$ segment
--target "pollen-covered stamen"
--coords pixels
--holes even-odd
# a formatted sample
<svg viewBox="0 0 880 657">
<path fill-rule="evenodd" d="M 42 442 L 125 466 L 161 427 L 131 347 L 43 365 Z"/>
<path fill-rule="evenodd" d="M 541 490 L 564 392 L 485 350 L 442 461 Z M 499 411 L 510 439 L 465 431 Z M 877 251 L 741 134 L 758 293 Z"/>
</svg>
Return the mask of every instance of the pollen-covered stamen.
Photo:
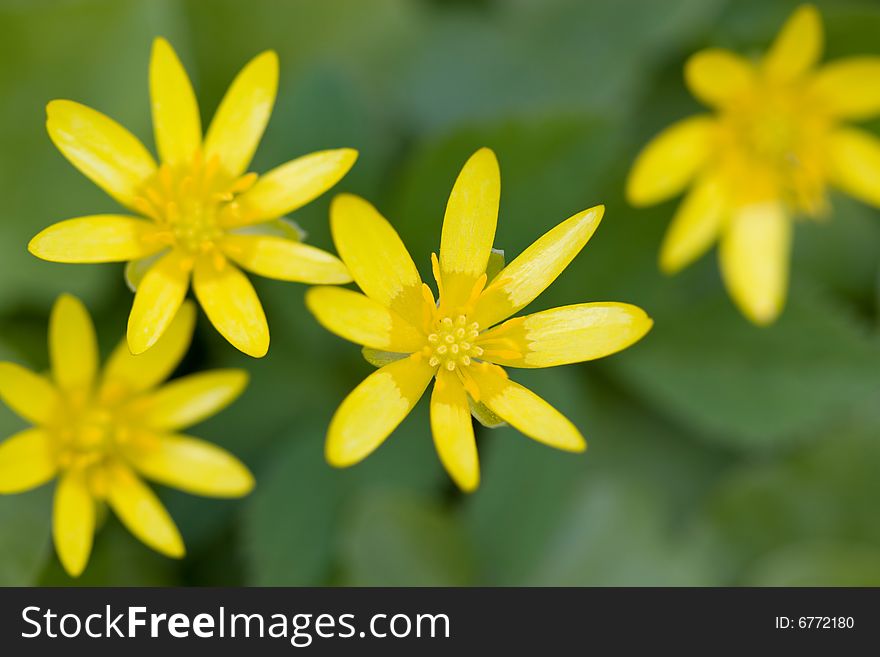
<svg viewBox="0 0 880 657">
<path fill-rule="evenodd" d="M 475 322 L 468 322 L 466 315 L 460 314 L 454 317 L 443 317 L 434 323 L 432 332 L 428 336 L 428 344 L 425 349 L 431 367 L 443 367 L 450 371 L 456 370 L 456 368 L 471 365 L 472 359 L 482 356 L 483 352 L 482 348 L 473 344 L 479 335 L 479 325 Z"/>
</svg>

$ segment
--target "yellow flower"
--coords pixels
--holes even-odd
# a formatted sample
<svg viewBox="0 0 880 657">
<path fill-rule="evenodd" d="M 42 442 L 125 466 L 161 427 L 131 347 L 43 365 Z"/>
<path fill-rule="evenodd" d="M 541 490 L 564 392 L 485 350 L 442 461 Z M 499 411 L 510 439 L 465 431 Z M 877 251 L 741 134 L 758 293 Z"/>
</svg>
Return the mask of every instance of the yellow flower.
<svg viewBox="0 0 880 657">
<path fill-rule="evenodd" d="M 281 280 L 314 283 L 346 283 L 352 279 L 335 256 L 300 242 L 296 227 L 279 218 L 316 198 L 339 181 L 352 166 L 358 154 L 352 149 L 324 150 L 292 160 L 259 177 L 254 173 L 245 173 L 269 119 L 278 84 L 277 54 L 268 51 L 254 58 L 237 76 L 223 99 L 203 139 L 198 105 L 189 78 L 169 43 L 160 37 L 153 44 L 149 76 L 154 131 L 160 166 L 136 137 L 108 116 L 69 100 L 54 100 L 47 107 L 47 128 L 52 141 L 72 164 L 135 215 L 106 214 L 81 217 L 57 223 L 38 234 L 28 246 L 31 253 L 46 260 L 69 263 L 129 262 L 125 276 L 136 293 L 128 327 L 128 341 L 133 354 L 143 353 L 155 343 L 171 323 L 186 294 L 191 276 L 195 295 L 216 329 L 233 345 L 250 356 L 261 357 L 268 351 L 269 333 L 263 309 L 253 287 L 239 267 L 259 275 Z"/>
<path fill-rule="evenodd" d="M 685 65 L 685 80 L 694 96 L 714 110 L 714 114 L 700 114 L 671 125 L 646 146 L 637 159 L 628 179 L 627 194 L 631 204 L 643 206 L 666 200 L 690 186 L 669 227 L 660 252 L 660 268 L 671 274 L 694 261 L 718 239 L 720 270 L 729 293 L 743 313 L 756 324 L 770 324 L 781 313 L 787 290 L 793 216 L 820 218 L 828 212 L 827 188 L 830 184 L 876 207 L 880 205 L 880 142 L 866 132 L 841 124 L 844 119 L 863 119 L 880 114 L 880 57 L 851 57 L 816 68 L 822 52 L 823 33 L 820 15 L 813 6 L 803 5 L 791 15 L 768 52 L 756 63 L 726 50 L 710 49 L 696 53 Z"/>
<path fill-rule="evenodd" d="M 531 438 L 557 448 L 577 452 L 587 447 L 578 429 L 546 401 L 509 379 L 500 365 L 525 368 L 550 367 L 602 357 L 634 344 L 653 324 L 641 308 L 621 303 L 587 303 L 558 308 L 504 321 L 536 298 L 564 269 L 592 236 L 604 212 L 602 205 L 578 213 L 545 234 L 489 281 L 487 275 L 498 214 L 501 178 L 494 152 L 484 148 L 475 153 L 464 166 L 450 194 L 443 225 L 439 258 L 432 256 L 433 273 L 438 285 L 439 302 L 422 279 L 396 231 L 367 201 L 351 195 L 337 196 L 331 205 L 331 228 L 335 245 L 363 294 L 334 286 L 314 287 L 306 293 L 307 306 L 326 329 L 365 347 L 365 354 L 372 363 L 388 362 L 365 380 L 343 401 L 330 424 L 325 453 L 329 464 L 342 468 L 359 462 L 379 446 L 413 408 L 433 377 L 435 381 L 430 407 L 431 427 L 439 458 L 455 482 L 465 491 L 473 491 L 479 484 L 479 467 L 471 414 L 489 427 L 506 422 Z"/>
<path fill-rule="evenodd" d="M 0 362 L 0 397 L 15 413 L 34 425 L 0 443 L 0 494 L 24 492 L 58 477 L 54 500 L 53 531 L 55 546 L 63 566 L 72 577 L 81 574 L 88 561 L 101 503 L 105 501 L 129 530 L 146 545 L 170 557 L 183 557 L 184 545 L 174 521 L 140 476 L 195 494 L 218 497 L 245 496 L 253 487 L 253 477 L 244 465 L 225 450 L 177 432 L 216 413 L 240 395 L 248 380 L 242 370 L 219 370 L 186 376 L 161 387 L 157 387 L 175 368 L 189 347 L 195 320 L 195 307 L 187 301 L 155 347 L 142 356 L 132 356 L 123 339 L 100 373 L 95 331 L 87 311 L 78 299 L 63 294 L 53 308 L 49 328 L 50 376 L 43 376 L 11 362 Z"/>
</svg>

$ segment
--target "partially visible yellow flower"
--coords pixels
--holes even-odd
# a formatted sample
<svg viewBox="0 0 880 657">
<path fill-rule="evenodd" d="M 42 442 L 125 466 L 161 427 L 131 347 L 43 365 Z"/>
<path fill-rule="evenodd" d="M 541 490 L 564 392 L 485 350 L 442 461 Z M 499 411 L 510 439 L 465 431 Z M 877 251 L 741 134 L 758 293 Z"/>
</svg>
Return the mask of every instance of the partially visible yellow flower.
<svg viewBox="0 0 880 657">
<path fill-rule="evenodd" d="M 216 497 L 239 497 L 251 492 L 254 477 L 243 464 L 223 449 L 178 432 L 218 412 L 241 393 L 247 382 L 246 371 L 218 370 L 185 376 L 158 388 L 179 363 L 189 346 L 196 316 L 193 304 L 186 301 L 164 335 L 147 354 L 133 357 L 123 339 L 101 372 L 93 323 L 80 300 L 63 294 L 53 308 L 49 328 L 50 376 L 43 376 L 11 362 L 0 362 L 0 397 L 17 414 L 33 425 L 0 443 L 0 494 L 24 492 L 57 478 L 53 517 L 53 536 L 59 559 L 70 576 L 79 576 L 88 562 L 100 507 L 105 501 L 129 530 L 146 545 L 170 557 L 183 557 L 184 543 L 172 519 L 142 477 L 195 494 Z"/>
<path fill-rule="evenodd" d="M 828 213 L 827 186 L 834 186 L 869 204 L 880 207 L 880 141 L 869 133 L 841 124 L 846 119 L 866 119 L 880 113 L 880 57 L 863 56 L 844 59 L 816 68 L 823 49 L 823 29 L 819 12 L 811 5 L 802 5 L 791 15 L 767 53 L 755 62 L 723 49 L 709 49 L 694 54 L 685 65 L 685 79 L 693 95 L 715 111 L 685 119 L 667 128 L 645 147 L 634 164 L 626 187 L 630 202 L 641 207 L 663 201 L 690 187 L 667 232 L 660 253 L 660 268 L 671 274 L 689 264 L 718 240 L 721 272 L 728 291 L 742 312 L 757 325 L 774 322 L 783 308 L 787 289 L 793 218 L 799 215 L 820 218 Z"/>
<path fill-rule="evenodd" d="M 259 275 L 281 280 L 314 283 L 346 283 L 352 279 L 334 255 L 301 243 L 297 229 L 280 218 L 319 196 L 339 181 L 352 166 L 358 154 L 352 149 L 323 150 L 288 162 L 260 177 L 246 171 L 270 117 L 278 85 L 278 60 L 274 52 L 265 52 L 252 60 L 236 77 L 223 99 L 203 139 L 198 105 L 189 78 L 168 42 L 160 38 L 154 41 L 149 76 L 154 131 L 160 166 L 136 137 L 109 117 L 68 99 L 49 102 L 47 128 L 51 139 L 72 164 L 135 215 L 107 214 L 82 217 L 57 223 L 33 237 L 28 249 L 41 259 L 69 263 L 129 262 L 125 276 L 136 293 L 128 327 L 128 344 L 135 355 L 149 349 L 168 327 L 187 293 L 191 275 L 195 295 L 216 329 L 233 345 L 250 356 L 261 357 L 268 351 L 269 333 L 263 309 L 253 287 L 239 267 Z"/>
<path fill-rule="evenodd" d="M 311 288 L 306 295 L 307 306 L 325 328 L 368 349 L 364 353 L 373 364 L 387 363 L 367 378 L 343 401 L 331 422 L 325 447 L 328 463 L 342 468 L 359 462 L 379 446 L 411 410 L 434 378 L 430 412 L 432 433 L 439 458 L 458 487 L 470 492 L 479 484 L 479 467 L 471 414 L 489 427 L 506 422 L 531 438 L 557 448 L 577 452 L 587 447 L 579 430 L 548 403 L 529 390 L 509 380 L 503 366 L 526 368 L 550 367 L 594 359 L 614 353 L 638 341 L 653 324 L 642 309 L 623 303 L 586 303 L 557 308 L 504 321 L 534 300 L 567 266 L 593 234 L 604 212 L 602 205 L 578 213 L 546 233 L 490 280 L 487 274 L 496 227 L 500 192 L 500 174 L 494 153 L 484 147 L 466 162 L 450 194 L 443 224 L 439 257 L 431 257 L 440 300 L 422 280 L 398 234 L 371 204 L 353 195 L 339 195 L 331 204 L 331 227 L 335 246 L 364 294 L 334 286 Z"/>
</svg>

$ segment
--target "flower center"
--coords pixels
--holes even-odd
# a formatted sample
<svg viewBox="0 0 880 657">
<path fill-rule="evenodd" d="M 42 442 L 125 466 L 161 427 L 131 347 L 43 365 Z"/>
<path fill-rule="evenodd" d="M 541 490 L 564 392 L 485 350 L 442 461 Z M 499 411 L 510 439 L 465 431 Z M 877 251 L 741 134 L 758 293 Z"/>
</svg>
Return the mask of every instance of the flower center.
<svg viewBox="0 0 880 657">
<path fill-rule="evenodd" d="M 430 366 L 435 367 L 441 366 L 453 372 L 457 367 L 469 366 L 473 358 L 482 356 L 483 349 L 473 343 L 479 335 L 479 325 L 475 322 L 468 323 L 467 317 L 462 313 L 454 317 L 446 316 L 434 322 L 433 332 L 428 335 L 428 344 L 425 349 L 428 356 Z"/>
</svg>

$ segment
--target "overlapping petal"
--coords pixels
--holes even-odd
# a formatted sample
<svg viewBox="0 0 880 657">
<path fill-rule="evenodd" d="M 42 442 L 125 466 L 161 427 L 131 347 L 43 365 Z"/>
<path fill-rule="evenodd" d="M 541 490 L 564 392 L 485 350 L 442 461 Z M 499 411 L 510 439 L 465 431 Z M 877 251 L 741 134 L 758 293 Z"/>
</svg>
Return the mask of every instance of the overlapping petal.
<svg viewBox="0 0 880 657">
<path fill-rule="evenodd" d="M 237 398 L 247 385 L 248 375 L 244 370 L 228 369 L 221 369 L 189 375 L 176 379 L 148 396 L 134 402 L 133 409 L 145 424 L 155 429 L 175 430 L 185 428 L 201 421 L 217 413 Z"/>
<path fill-rule="evenodd" d="M 6 494 L 23 492 L 44 484 L 52 479 L 57 472 L 57 464 L 52 448 L 51 437 L 45 429 L 31 428 L 20 432 L 0 442 L 0 494 Z"/>
<path fill-rule="evenodd" d="M 343 263 L 338 258 L 327 252 L 312 246 L 280 237 L 259 235 L 229 234 L 222 239 L 221 247 L 226 255 L 243 268 L 256 274 L 274 279 L 315 284 L 341 284 L 351 282 L 351 276 Z"/>
<path fill-rule="evenodd" d="M 454 373 L 441 369 L 438 373 L 431 399 L 430 412 L 431 427 L 435 446 L 440 459 L 450 476 L 460 488 L 466 492 L 474 491 L 479 486 L 479 463 L 470 410 L 466 393 L 460 381 Z"/>
<path fill-rule="evenodd" d="M 29 243 L 28 250 L 34 255 L 45 260 L 64 263 L 89 263 L 122 262 L 150 256 L 166 247 L 158 238 L 158 229 L 153 223 L 125 215 L 95 215 L 71 219 L 54 224 L 37 234 Z"/>
<path fill-rule="evenodd" d="M 68 294 L 62 294 L 52 308 L 49 325 L 49 353 L 53 378 L 60 388 L 70 390 L 80 390 L 90 387 L 95 378 L 99 364 L 97 341 L 92 320 L 87 310 L 80 300 Z"/>
<path fill-rule="evenodd" d="M 153 346 L 165 332 L 177 314 L 184 300 L 188 288 L 192 261 L 190 257 L 178 250 L 174 250 L 165 255 L 148 270 L 138 286 L 127 328 L 127 339 L 130 350 L 135 354 L 142 354 Z"/>
<path fill-rule="evenodd" d="M 190 79 L 176 54 L 168 41 L 161 37 L 154 40 L 152 50 L 149 72 L 149 82 L 154 133 L 157 149 L 161 160 L 173 166 L 190 163 L 201 145 L 202 136 L 199 109 Z"/>
</svg>

